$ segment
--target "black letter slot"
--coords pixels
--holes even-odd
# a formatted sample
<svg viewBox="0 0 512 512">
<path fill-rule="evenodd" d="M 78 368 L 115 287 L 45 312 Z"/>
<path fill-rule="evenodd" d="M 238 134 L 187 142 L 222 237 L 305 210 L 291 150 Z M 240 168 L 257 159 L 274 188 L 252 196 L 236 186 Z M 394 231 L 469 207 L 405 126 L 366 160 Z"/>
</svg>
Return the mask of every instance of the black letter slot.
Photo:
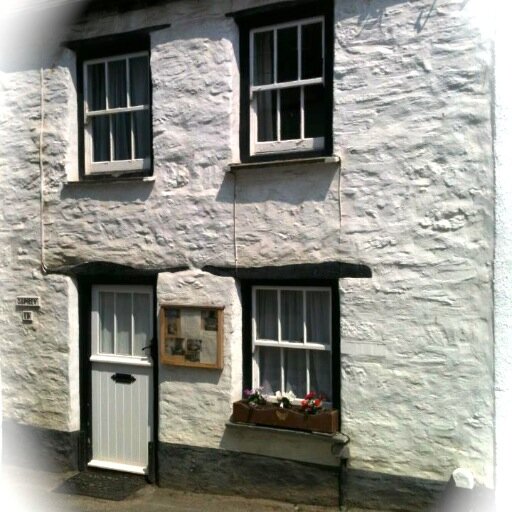
<svg viewBox="0 0 512 512">
<path fill-rule="evenodd" d="M 136 379 L 133 375 L 120 373 L 116 373 L 111 376 L 112 380 L 113 380 L 117 383 L 130 384 L 136 380 Z"/>
</svg>

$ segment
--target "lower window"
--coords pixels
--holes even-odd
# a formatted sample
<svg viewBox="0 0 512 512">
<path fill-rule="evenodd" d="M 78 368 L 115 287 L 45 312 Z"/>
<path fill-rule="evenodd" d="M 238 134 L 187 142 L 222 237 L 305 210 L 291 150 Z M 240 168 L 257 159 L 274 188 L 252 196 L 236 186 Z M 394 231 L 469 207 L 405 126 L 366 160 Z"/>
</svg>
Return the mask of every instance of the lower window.
<svg viewBox="0 0 512 512">
<path fill-rule="evenodd" d="M 252 381 L 253 388 L 263 388 L 263 393 L 269 395 L 292 392 L 299 400 L 311 392 L 324 396 L 327 402 L 333 402 L 332 383 L 332 292 L 330 287 L 266 286 L 253 286 L 251 291 Z"/>
</svg>

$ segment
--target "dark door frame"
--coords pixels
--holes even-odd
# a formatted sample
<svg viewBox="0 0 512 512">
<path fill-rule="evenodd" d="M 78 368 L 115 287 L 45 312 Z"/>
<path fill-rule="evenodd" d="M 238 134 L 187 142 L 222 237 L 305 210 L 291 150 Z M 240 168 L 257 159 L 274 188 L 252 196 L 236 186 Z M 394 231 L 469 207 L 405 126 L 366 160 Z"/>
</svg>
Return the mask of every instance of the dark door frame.
<svg viewBox="0 0 512 512">
<path fill-rule="evenodd" d="M 149 459 L 147 480 L 152 483 L 156 483 L 158 479 L 157 462 L 158 424 L 158 345 L 157 299 L 156 294 L 157 274 L 137 273 L 132 270 L 127 271 L 122 268 L 116 267 L 110 272 L 92 273 L 76 276 L 78 286 L 79 308 L 79 369 L 80 411 L 80 437 L 78 459 L 78 468 L 83 472 L 87 467 L 87 463 L 92 457 L 92 425 L 91 421 L 92 413 L 92 391 L 90 355 L 91 317 L 91 300 L 92 286 L 97 285 L 113 284 L 122 285 L 148 285 L 153 287 L 153 317 L 154 323 L 151 355 L 154 362 L 153 371 L 153 440 L 149 443 L 148 450 Z"/>
</svg>

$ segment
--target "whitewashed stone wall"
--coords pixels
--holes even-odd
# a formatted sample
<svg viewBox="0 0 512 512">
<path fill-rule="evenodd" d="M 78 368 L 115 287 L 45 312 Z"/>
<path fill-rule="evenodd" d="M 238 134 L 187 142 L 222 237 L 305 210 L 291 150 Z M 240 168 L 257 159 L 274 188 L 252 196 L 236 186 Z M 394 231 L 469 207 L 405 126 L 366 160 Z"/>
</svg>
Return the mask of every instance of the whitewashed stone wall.
<svg viewBox="0 0 512 512">
<path fill-rule="evenodd" d="M 152 33 L 154 183 L 68 184 L 77 177 L 76 73 L 72 51 L 49 52 L 44 67 L 46 121 L 44 145 L 46 260 L 50 269 L 91 261 L 107 261 L 142 268 L 162 269 L 184 265 L 192 269 L 182 274 L 161 274 L 158 286 L 159 300 L 177 300 L 195 303 L 212 297 L 227 307 L 225 368 L 221 373 L 161 368 L 160 440 L 212 447 L 220 443 L 230 403 L 240 392 L 240 311 L 235 280 L 210 276 L 197 270 L 205 265 L 233 265 L 248 266 L 277 265 L 334 260 L 368 264 L 374 273 L 371 281 L 341 280 L 341 312 L 343 429 L 352 436 L 352 467 L 445 480 L 456 466 L 467 465 L 482 483 L 492 485 L 493 450 L 492 271 L 493 241 L 493 194 L 490 78 L 492 73 L 490 45 L 466 19 L 467 1 L 337 0 L 335 9 L 334 148 L 342 164 L 226 174 L 228 164 L 238 160 L 238 30 L 226 12 L 269 2 L 232 1 L 196 2 L 186 0 L 139 11 L 98 13 L 72 28 L 69 38 L 86 38 L 170 22 L 172 27 Z M 61 428 L 71 422 L 67 372 L 72 358 L 72 284 L 66 277 L 39 277 L 39 172 L 37 151 L 40 103 L 38 64 L 2 74 L 5 99 L 0 190 L 6 202 L 3 210 L 1 282 L 8 288 L 0 312 L 7 329 L 1 352 L 13 362 L 3 366 L 4 415 L 24 421 Z M 22 289 L 45 296 L 36 332 L 22 327 L 13 306 L 13 296 Z M 54 378 L 42 384 L 41 366 Z M 40 400 L 34 389 L 49 390 Z"/>
<path fill-rule="evenodd" d="M 184 271 L 186 272 L 159 274 L 157 294 L 159 304 L 196 305 L 224 307 L 224 366 L 222 370 L 194 368 L 160 365 L 159 372 L 159 440 L 164 442 L 184 444 L 207 447 L 218 447 L 225 430 L 225 425 L 231 414 L 231 402 L 239 399 L 242 393 L 242 375 L 241 304 L 237 284 L 233 278 L 219 277 L 197 270 Z"/>
<path fill-rule="evenodd" d="M 496 376 L 495 391 L 496 405 L 496 491 L 497 511 L 504 512 L 509 509 L 512 498 L 512 490 L 510 486 L 512 475 L 511 459 L 512 455 L 512 441 L 510 437 L 510 426 L 512 422 L 512 345 L 510 341 L 512 337 L 512 208 L 510 199 L 512 195 L 512 179 L 510 171 L 512 167 L 512 149 L 510 142 L 512 135 L 512 99 L 509 92 L 512 76 L 507 56 L 511 41 L 510 31 L 505 18 L 496 20 L 497 35 L 495 48 L 496 68 L 496 141 L 495 145 L 496 163 L 496 241 L 494 295 L 495 303 L 495 340 Z"/>
</svg>

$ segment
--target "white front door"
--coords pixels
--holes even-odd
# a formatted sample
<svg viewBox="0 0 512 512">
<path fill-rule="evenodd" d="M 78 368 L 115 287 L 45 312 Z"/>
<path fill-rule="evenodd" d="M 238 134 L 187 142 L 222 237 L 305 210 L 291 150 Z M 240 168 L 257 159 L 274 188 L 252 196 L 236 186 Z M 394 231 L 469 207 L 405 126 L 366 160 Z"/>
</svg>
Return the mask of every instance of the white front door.
<svg viewBox="0 0 512 512">
<path fill-rule="evenodd" d="M 153 289 L 148 286 L 100 285 L 92 287 L 91 341 L 92 401 L 92 459 L 88 466 L 145 474 L 148 467 L 148 444 L 153 438 L 153 365 L 149 347 L 153 338 Z"/>
</svg>

